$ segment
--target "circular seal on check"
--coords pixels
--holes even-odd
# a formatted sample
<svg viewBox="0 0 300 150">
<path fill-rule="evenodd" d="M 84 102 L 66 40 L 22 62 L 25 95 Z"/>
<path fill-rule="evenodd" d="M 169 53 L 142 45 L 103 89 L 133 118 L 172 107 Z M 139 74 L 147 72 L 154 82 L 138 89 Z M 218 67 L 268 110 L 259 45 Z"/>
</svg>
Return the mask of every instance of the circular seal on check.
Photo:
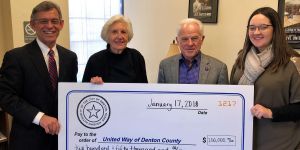
<svg viewBox="0 0 300 150">
<path fill-rule="evenodd" d="M 98 95 L 88 95 L 81 100 L 77 107 L 77 117 L 81 124 L 88 128 L 92 129 L 96 129 L 101 127 L 106 124 L 110 117 L 110 107 L 106 99 Z"/>
</svg>

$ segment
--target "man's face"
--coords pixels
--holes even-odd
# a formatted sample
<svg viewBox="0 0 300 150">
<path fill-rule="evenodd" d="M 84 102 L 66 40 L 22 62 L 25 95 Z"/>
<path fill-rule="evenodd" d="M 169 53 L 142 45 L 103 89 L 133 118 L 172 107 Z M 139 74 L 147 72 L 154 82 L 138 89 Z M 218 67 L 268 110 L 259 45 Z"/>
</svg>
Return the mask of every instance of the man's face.
<svg viewBox="0 0 300 150">
<path fill-rule="evenodd" d="M 48 11 L 42 11 L 37 13 L 34 19 L 30 21 L 30 24 L 32 28 L 36 31 L 36 34 L 39 39 L 42 42 L 50 48 L 51 48 L 54 46 L 59 35 L 60 30 L 62 29 L 64 24 L 63 20 L 61 20 L 59 19 L 59 15 L 56 9 L 52 9 Z"/>
<path fill-rule="evenodd" d="M 178 36 L 176 38 L 177 42 L 179 45 L 181 52 L 185 59 L 192 61 L 195 57 L 200 51 L 204 38 L 204 36 L 199 34 L 200 29 L 197 24 L 186 24 L 182 26 Z"/>
</svg>

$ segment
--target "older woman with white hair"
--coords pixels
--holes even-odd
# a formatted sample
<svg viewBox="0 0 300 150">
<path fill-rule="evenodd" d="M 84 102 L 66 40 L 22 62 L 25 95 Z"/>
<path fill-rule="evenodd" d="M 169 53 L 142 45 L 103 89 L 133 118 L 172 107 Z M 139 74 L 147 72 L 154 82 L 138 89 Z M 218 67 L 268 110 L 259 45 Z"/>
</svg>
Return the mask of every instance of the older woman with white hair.
<svg viewBox="0 0 300 150">
<path fill-rule="evenodd" d="M 85 70 L 82 82 L 90 82 L 100 84 L 104 82 L 123 83 L 146 83 L 148 82 L 146 74 L 145 61 L 143 57 L 140 52 L 135 49 L 129 48 L 127 47 L 127 43 L 132 39 L 133 35 L 132 25 L 130 20 L 126 17 L 121 15 L 115 15 L 108 20 L 104 25 L 102 29 L 101 35 L 102 39 L 108 43 L 107 48 L 96 53 L 91 56 L 88 61 Z"/>
</svg>

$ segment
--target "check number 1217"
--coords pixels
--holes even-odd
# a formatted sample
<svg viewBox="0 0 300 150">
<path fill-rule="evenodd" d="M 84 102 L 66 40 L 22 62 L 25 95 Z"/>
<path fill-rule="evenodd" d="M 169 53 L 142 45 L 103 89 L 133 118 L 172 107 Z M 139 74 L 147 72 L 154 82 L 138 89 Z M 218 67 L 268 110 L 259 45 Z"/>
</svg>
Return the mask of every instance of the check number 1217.
<svg viewBox="0 0 300 150">
<path fill-rule="evenodd" d="M 235 107 L 235 106 L 237 102 L 234 100 L 219 100 L 221 101 L 217 101 L 217 105 L 220 107 Z"/>
</svg>

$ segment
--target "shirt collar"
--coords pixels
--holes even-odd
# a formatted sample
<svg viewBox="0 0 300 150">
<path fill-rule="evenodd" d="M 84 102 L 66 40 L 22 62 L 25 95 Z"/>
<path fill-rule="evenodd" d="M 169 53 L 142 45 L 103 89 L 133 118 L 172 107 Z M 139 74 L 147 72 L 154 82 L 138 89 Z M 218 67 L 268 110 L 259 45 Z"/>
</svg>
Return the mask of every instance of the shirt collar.
<svg viewBox="0 0 300 150">
<path fill-rule="evenodd" d="M 37 38 L 36 39 L 36 40 L 44 56 L 47 56 L 50 49 L 48 46 L 43 43 Z M 54 55 L 57 56 L 58 56 L 57 48 L 56 47 L 56 43 L 52 49 L 54 51 Z"/>
<path fill-rule="evenodd" d="M 201 59 L 201 53 L 200 51 L 192 62 L 192 64 L 194 64 L 198 65 Z M 183 55 L 181 53 L 179 60 L 180 64 L 181 63 L 185 62 L 185 59 Z"/>
</svg>

